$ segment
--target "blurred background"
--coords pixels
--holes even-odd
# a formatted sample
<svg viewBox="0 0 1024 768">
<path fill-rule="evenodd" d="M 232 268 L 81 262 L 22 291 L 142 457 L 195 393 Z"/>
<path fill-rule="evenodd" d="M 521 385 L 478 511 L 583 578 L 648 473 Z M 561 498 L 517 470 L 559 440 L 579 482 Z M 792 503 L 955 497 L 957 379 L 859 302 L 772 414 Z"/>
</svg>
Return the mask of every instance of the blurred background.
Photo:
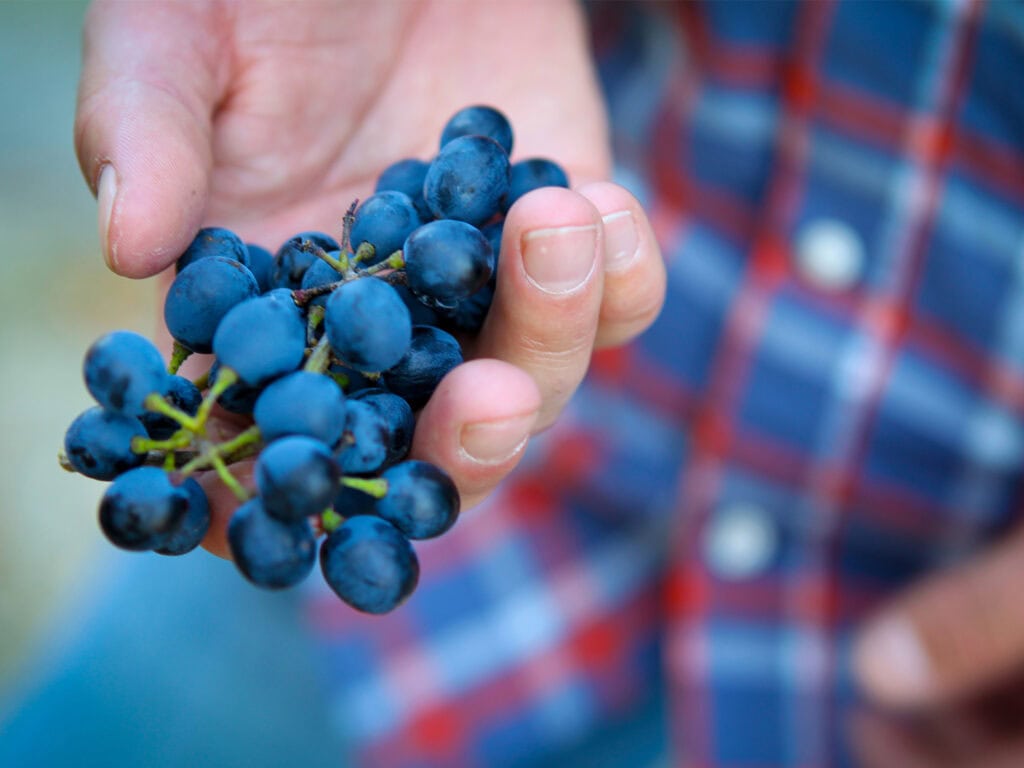
<svg viewBox="0 0 1024 768">
<path fill-rule="evenodd" d="M 100 255 L 94 201 L 80 174 L 73 150 L 72 128 L 80 53 L 80 30 L 86 2 L 0 2 L 0 102 L 6 106 L 0 117 L 0 230 L 4 240 L 0 263 L 0 531 L 0 693 L 9 692 L 31 663 L 33 653 L 53 622 L 89 596 L 109 548 L 102 541 L 93 515 L 103 485 L 61 471 L 56 456 L 69 422 L 90 403 L 79 372 L 83 353 L 91 341 L 105 331 L 123 326 L 152 336 L 156 321 L 154 284 L 118 278 L 107 270 Z"/>
</svg>

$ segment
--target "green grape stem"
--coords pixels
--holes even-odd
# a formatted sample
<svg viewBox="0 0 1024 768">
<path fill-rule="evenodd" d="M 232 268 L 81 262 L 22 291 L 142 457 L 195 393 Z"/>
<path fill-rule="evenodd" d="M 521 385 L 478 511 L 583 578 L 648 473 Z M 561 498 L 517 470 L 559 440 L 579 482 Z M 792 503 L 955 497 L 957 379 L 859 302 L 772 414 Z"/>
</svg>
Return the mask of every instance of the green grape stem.
<svg viewBox="0 0 1024 768">
<path fill-rule="evenodd" d="M 175 340 L 173 344 L 172 353 L 168 366 L 168 373 L 172 375 L 176 374 L 182 365 L 194 352 Z"/>
<path fill-rule="evenodd" d="M 326 371 L 330 363 L 331 350 L 326 333 L 312 349 L 310 354 L 303 366 L 304 371 L 316 373 L 322 373 Z"/>
<path fill-rule="evenodd" d="M 320 518 L 321 526 L 324 532 L 328 534 L 332 533 L 344 523 L 345 518 L 340 515 L 332 509 L 328 509 L 321 514 Z"/>
<path fill-rule="evenodd" d="M 210 457 L 212 465 L 218 476 L 221 480 L 232 492 L 240 502 L 245 502 L 250 498 L 249 494 L 232 474 L 222 458 L 217 453 L 211 453 Z"/>
<path fill-rule="evenodd" d="M 216 468 L 216 462 L 227 463 L 232 463 L 253 454 L 258 447 L 262 438 L 258 426 L 254 425 L 231 439 L 217 445 L 213 445 L 194 457 L 181 468 L 181 475 L 187 476 L 195 471 L 212 467 Z"/>
<path fill-rule="evenodd" d="M 339 481 L 344 485 L 367 494 L 377 499 L 385 498 L 388 490 L 388 481 L 383 478 L 365 478 L 345 476 Z"/>
<path fill-rule="evenodd" d="M 230 368 L 223 367 L 218 370 L 218 375 L 200 405 L 196 415 L 194 428 L 188 427 L 197 434 L 204 434 L 209 415 L 218 398 L 231 386 L 238 381 L 238 374 Z"/>
<path fill-rule="evenodd" d="M 145 398 L 144 405 L 147 410 L 166 416 L 177 422 L 180 426 L 189 431 L 196 432 L 199 428 L 199 424 L 198 420 L 189 414 L 169 404 L 163 397 L 156 393 L 152 393 Z"/>
</svg>

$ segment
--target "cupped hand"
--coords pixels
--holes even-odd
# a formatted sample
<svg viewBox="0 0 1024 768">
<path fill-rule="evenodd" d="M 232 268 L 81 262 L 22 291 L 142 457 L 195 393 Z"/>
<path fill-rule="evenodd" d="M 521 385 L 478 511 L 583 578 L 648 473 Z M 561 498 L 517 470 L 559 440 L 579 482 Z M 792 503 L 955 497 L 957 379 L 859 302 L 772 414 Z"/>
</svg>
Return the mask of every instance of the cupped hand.
<svg viewBox="0 0 1024 768">
<path fill-rule="evenodd" d="M 488 321 L 469 351 L 474 359 L 450 373 L 421 414 L 413 454 L 445 468 L 457 483 L 466 507 L 480 501 L 516 465 L 529 436 L 552 422 L 584 377 L 593 347 L 625 342 L 652 322 L 663 301 L 666 276 L 645 212 L 625 189 L 605 181 L 609 171 L 607 126 L 589 55 L 582 13 L 571 0 L 492 4 L 436 2 L 196 3 L 98 0 L 88 12 L 75 132 L 76 148 L 85 178 L 97 196 L 102 250 L 111 269 L 130 278 L 151 276 L 169 267 L 202 225 L 225 226 L 272 250 L 294 233 L 314 228 L 338 234 L 343 214 L 353 200 L 371 194 L 377 173 L 400 158 L 433 156 L 442 125 L 455 110 L 472 103 L 492 103 L 508 115 L 515 131 L 514 159 L 536 155 L 553 157 L 567 168 L 575 190 L 545 189 L 527 195 L 512 208 L 506 221 L 497 293 Z M 233 504 L 223 489 L 209 486 L 217 512 L 210 548 L 223 552 L 222 528 Z"/>
</svg>

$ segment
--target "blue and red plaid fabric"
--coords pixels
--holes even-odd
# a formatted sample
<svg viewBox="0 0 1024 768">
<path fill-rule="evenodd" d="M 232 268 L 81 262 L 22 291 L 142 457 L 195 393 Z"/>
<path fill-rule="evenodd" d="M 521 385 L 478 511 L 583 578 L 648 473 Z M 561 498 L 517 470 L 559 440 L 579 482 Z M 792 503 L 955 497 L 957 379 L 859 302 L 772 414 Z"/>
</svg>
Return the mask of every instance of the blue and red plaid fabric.
<svg viewBox="0 0 1024 768">
<path fill-rule="evenodd" d="M 1024 441 L 1024 109 L 1024 9 L 1005 2 L 812 2 L 593 4 L 589 19 L 613 125 L 620 180 L 638 194 L 650 214 L 669 266 L 667 307 L 652 329 L 629 347 L 598 355 L 585 385 L 558 426 L 534 443 L 522 468 L 487 505 L 467 513 L 448 536 L 422 546 L 422 586 L 403 609 L 383 619 L 355 617 L 319 591 L 310 595 L 309 614 L 323 641 L 324 675 L 335 688 L 332 715 L 363 765 L 486 766 L 541 763 L 629 718 L 652 694 L 663 697 L 664 765 L 811 767 L 851 764 L 842 721 L 857 697 L 846 666 L 850 632 L 872 607 L 921 574 L 967 556 L 1006 529 L 1018 512 Z M 801 242 L 824 223 L 855 241 L 854 274 L 838 284 L 818 281 L 801 261 Z M 643 766 L 642 750 L 609 742 L 585 764 Z"/>
</svg>

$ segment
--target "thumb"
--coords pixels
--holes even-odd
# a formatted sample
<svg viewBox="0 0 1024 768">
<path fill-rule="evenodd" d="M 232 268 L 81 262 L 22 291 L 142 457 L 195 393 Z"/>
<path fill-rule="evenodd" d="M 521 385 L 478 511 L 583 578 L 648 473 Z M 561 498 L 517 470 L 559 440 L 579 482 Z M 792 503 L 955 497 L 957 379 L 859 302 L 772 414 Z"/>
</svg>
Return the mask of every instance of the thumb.
<svg viewBox="0 0 1024 768">
<path fill-rule="evenodd" d="M 880 704 L 902 709 L 933 707 L 979 693 L 1024 663 L 1024 604 L 1020 585 L 1024 583 L 1024 535 L 1018 533 L 982 556 L 948 572 L 927 579 L 884 608 L 863 630 L 853 646 L 854 672 L 868 696 Z"/>
<path fill-rule="evenodd" d="M 217 73 L 222 69 L 213 31 L 216 25 L 205 5 L 169 2 L 126 3 L 100 1 L 91 6 L 85 25 L 82 69 L 75 122 L 76 151 L 83 174 L 98 199 L 100 239 L 105 260 L 113 271 L 129 277 L 147 277 L 165 268 L 183 252 L 200 225 L 207 200 L 208 177 L 211 166 L 211 116 L 222 88 Z"/>
</svg>

